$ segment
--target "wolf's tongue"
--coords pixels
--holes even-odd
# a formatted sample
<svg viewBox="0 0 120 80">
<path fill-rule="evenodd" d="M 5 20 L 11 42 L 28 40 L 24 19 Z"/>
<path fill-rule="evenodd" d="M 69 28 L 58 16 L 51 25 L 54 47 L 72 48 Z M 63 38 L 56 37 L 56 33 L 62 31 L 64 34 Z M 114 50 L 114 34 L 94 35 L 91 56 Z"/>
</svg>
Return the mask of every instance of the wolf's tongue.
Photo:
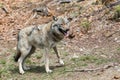
<svg viewBox="0 0 120 80">
<path fill-rule="evenodd" d="M 64 34 L 65 34 L 65 37 L 68 37 L 69 35 L 69 29 L 67 29 Z"/>
<path fill-rule="evenodd" d="M 65 37 L 68 37 L 69 35 L 68 31 L 66 34 L 65 32 Z"/>
</svg>

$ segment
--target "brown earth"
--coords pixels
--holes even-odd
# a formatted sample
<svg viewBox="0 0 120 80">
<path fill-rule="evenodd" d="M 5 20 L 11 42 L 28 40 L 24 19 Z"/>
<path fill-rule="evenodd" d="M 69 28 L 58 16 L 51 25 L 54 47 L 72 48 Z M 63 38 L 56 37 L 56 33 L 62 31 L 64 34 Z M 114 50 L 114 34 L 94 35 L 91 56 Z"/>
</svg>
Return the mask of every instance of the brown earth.
<svg viewBox="0 0 120 80">
<path fill-rule="evenodd" d="M 59 1 L 55 0 L 29 0 L 31 1 L 25 0 L 1 0 L 0 3 L 0 7 L 6 7 L 4 8 L 8 11 L 7 15 L 1 8 L 0 11 L 0 80 L 120 80 L 120 64 L 119 66 L 120 58 L 120 22 L 119 22 L 108 20 L 108 18 L 110 14 L 106 14 L 107 10 L 103 10 L 103 11 L 93 15 L 93 16 L 89 14 L 91 14 L 95 11 L 99 10 L 104 6 L 100 5 L 94 5 L 92 4 L 96 1 L 94 0 L 88 0 L 82 1 L 78 3 L 74 2 L 62 4 L 59 4 Z M 40 16 L 40 15 L 33 19 L 26 25 L 25 24 L 32 14 L 32 9 L 36 7 L 33 5 L 37 5 L 41 3 L 42 1 L 47 4 L 47 5 L 54 13 L 54 15 L 58 16 L 62 15 L 66 15 L 73 18 L 72 22 L 70 23 L 71 27 L 71 32 L 73 32 L 75 36 L 73 39 L 67 39 L 69 38 L 64 39 L 61 43 L 63 45 L 58 45 L 59 49 L 59 53 L 60 52 L 62 57 L 65 62 L 65 66 L 60 67 L 58 63 L 55 62 L 57 62 L 55 54 L 51 54 L 51 68 L 52 68 L 54 72 L 50 74 L 45 73 L 44 67 L 43 65 L 42 56 L 39 52 L 44 53 L 43 50 L 37 50 L 35 54 L 33 54 L 31 58 L 27 60 L 27 64 L 29 64 L 32 69 L 28 71 L 23 75 L 18 74 L 18 64 L 13 61 L 13 57 L 15 53 L 17 40 L 16 40 L 19 30 L 29 25 L 46 23 L 52 20 L 52 16 L 46 17 L 44 17 Z M 93 71 L 80 71 L 81 69 L 86 70 L 86 69 L 90 69 Z M 108 68 L 104 68 L 104 66 L 111 66 Z M 98 71 L 97 68 L 101 68 Z M 111 12 L 115 11 L 113 9 Z M 85 17 L 89 15 L 90 15 L 89 17 Z M 87 27 L 83 26 L 87 25 Z M 110 65 L 113 64 L 112 66 Z"/>
</svg>

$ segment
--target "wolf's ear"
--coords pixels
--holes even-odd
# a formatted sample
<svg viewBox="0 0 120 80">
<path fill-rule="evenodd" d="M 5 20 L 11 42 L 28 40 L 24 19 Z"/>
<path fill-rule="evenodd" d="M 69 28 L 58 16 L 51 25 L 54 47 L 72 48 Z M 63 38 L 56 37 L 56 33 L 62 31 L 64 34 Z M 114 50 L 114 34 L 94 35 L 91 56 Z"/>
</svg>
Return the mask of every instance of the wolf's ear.
<svg viewBox="0 0 120 80">
<path fill-rule="evenodd" d="M 56 21 L 58 20 L 58 18 L 54 16 L 53 15 L 53 20 Z"/>
</svg>

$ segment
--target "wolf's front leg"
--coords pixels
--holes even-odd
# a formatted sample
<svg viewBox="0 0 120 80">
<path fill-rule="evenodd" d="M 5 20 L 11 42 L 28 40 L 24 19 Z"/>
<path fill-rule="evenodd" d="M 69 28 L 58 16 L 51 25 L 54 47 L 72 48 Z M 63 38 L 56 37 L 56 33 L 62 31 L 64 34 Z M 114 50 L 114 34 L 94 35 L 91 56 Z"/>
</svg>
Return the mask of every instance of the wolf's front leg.
<svg viewBox="0 0 120 80">
<path fill-rule="evenodd" d="M 45 59 L 45 69 L 47 73 L 51 73 L 53 71 L 49 69 L 49 55 L 50 49 L 45 49 L 44 57 Z"/>
<path fill-rule="evenodd" d="M 63 61 L 60 57 L 60 55 L 57 50 L 57 49 L 56 45 L 54 48 L 53 46 L 53 51 L 54 49 L 56 56 L 57 54 L 58 62 L 61 64 L 59 65 L 64 65 L 64 62 Z"/>
</svg>

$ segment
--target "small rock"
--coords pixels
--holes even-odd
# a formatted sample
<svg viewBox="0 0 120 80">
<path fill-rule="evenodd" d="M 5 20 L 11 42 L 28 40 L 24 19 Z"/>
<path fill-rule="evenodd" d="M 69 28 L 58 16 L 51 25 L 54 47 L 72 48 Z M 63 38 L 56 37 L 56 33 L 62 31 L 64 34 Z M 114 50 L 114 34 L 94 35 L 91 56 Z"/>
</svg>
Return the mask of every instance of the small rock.
<svg viewBox="0 0 120 80">
<path fill-rule="evenodd" d="M 101 57 L 106 58 L 108 57 L 105 55 L 100 55 Z"/>
<path fill-rule="evenodd" d="M 115 74 L 114 79 L 120 79 L 120 76 L 116 75 Z"/>
<path fill-rule="evenodd" d="M 118 72 L 120 72 L 120 69 L 117 69 Z"/>
<path fill-rule="evenodd" d="M 79 56 L 78 57 L 75 53 L 72 58 L 78 58 Z"/>
<path fill-rule="evenodd" d="M 82 47 L 81 49 L 80 47 L 80 51 L 83 51 Z"/>
<path fill-rule="evenodd" d="M 120 43 L 120 40 L 115 41 L 118 43 Z"/>
<path fill-rule="evenodd" d="M 15 50 L 16 50 L 16 47 L 12 48 Z"/>
<path fill-rule="evenodd" d="M 119 39 L 117 38 L 114 39 L 115 41 Z"/>
</svg>

